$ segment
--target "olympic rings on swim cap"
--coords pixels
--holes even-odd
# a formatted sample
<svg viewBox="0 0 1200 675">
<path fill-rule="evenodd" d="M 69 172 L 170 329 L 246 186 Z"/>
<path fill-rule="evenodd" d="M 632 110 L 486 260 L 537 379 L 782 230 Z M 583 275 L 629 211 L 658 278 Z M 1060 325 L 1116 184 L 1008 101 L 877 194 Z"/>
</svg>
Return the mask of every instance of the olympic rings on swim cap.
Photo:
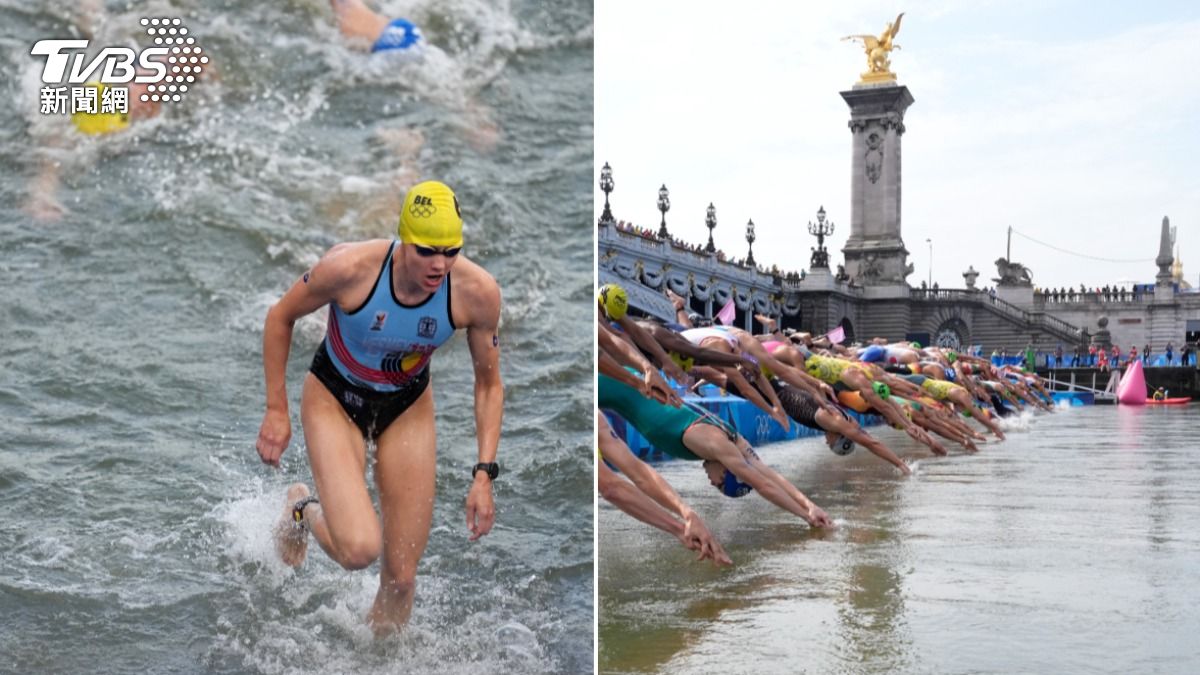
<svg viewBox="0 0 1200 675">
<path fill-rule="evenodd" d="M 890 387 L 882 382 L 874 382 L 872 385 L 874 392 L 882 399 L 886 401 L 890 396 Z"/>
<path fill-rule="evenodd" d="M 597 292 L 597 301 L 610 319 L 619 320 L 626 315 L 628 307 L 628 300 L 626 292 L 622 287 L 614 283 L 609 283 L 600 287 Z"/>
<path fill-rule="evenodd" d="M 733 498 L 739 498 L 744 496 L 753 490 L 750 485 L 739 481 L 735 475 L 727 469 L 725 471 L 723 484 L 720 489 L 725 496 Z"/>
</svg>

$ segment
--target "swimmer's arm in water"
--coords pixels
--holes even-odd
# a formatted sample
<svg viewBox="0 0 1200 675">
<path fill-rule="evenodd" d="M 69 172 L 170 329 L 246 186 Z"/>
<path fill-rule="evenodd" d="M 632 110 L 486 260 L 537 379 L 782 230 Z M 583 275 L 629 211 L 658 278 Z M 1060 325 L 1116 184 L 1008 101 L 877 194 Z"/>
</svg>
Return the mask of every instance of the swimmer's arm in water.
<svg viewBox="0 0 1200 675">
<path fill-rule="evenodd" d="M 470 266 L 462 271 L 469 271 L 468 282 L 459 286 L 460 296 L 468 310 L 466 323 L 468 347 L 472 357 L 474 374 L 474 409 L 479 463 L 496 462 L 502 424 L 504 395 L 500 371 L 498 326 L 500 317 L 501 299 L 499 287 L 493 278 L 481 268 L 465 260 Z M 474 479 L 466 500 L 466 519 L 472 542 L 491 531 L 495 517 L 492 482 L 484 471 L 474 473 Z"/>
<path fill-rule="evenodd" d="M 268 311 L 263 329 L 263 363 L 266 388 L 266 411 L 260 429 L 256 446 L 263 463 L 278 467 L 280 458 L 290 441 L 291 431 L 286 384 L 286 370 L 294 324 L 298 319 L 334 301 L 361 276 L 362 265 L 357 264 L 370 251 L 364 246 L 341 244 L 331 249 L 312 269 L 304 274 Z"/>
</svg>

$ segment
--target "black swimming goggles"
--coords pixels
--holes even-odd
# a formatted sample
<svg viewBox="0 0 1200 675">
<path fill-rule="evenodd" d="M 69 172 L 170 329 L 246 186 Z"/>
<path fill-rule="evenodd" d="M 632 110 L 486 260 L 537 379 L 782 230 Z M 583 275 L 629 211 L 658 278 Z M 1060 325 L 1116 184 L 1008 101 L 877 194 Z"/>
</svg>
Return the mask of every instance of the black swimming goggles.
<svg viewBox="0 0 1200 675">
<path fill-rule="evenodd" d="M 458 255 L 462 248 L 461 246 L 455 247 L 431 247 L 420 245 L 414 245 L 416 252 L 422 257 L 432 257 L 439 254 L 448 258 L 452 258 Z"/>
</svg>

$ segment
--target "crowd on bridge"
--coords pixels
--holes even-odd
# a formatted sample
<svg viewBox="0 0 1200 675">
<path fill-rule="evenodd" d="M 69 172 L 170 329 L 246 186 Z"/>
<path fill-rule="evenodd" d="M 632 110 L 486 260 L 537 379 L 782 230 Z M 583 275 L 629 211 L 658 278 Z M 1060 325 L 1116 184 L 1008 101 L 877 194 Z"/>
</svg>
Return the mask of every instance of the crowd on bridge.
<svg viewBox="0 0 1200 675">
<path fill-rule="evenodd" d="M 1108 302 L 1138 302 L 1149 296 L 1153 296 L 1153 284 L 1135 285 L 1129 288 L 1124 286 L 1108 285 L 1089 289 L 1086 285 L 1082 285 L 1077 289 L 1069 287 L 1063 287 L 1044 289 L 1035 287 L 1034 292 L 1036 298 L 1048 303 L 1059 303 L 1097 301 Z"/>
<path fill-rule="evenodd" d="M 798 279 L 803 277 L 802 273 L 790 272 L 785 274 L 777 265 L 773 265 L 769 268 L 759 264 L 752 265 L 747 258 L 734 258 L 729 256 L 722 250 L 709 251 L 702 245 L 689 243 L 677 237 L 670 236 L 666 237 L 674 248 L 687 251 L 697 255 L 711 255 L 720 262 L 725 262 L 742 267 L 755 267 L 759 272 L 779 277 L 794 278 Z M 618 231 L 634 235 L 653 242 L 659 242 L 664 240 L 657 231 L 620 220 L 613 224 Z"/>
</svg>

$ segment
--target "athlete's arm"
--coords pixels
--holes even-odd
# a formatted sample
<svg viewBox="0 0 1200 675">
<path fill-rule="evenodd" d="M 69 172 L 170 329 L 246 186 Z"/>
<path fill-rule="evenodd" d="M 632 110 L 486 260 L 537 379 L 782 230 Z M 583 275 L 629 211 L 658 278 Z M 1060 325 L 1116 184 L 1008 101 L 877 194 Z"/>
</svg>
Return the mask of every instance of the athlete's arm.
<svg viewBox="0 0 1200 675">
<path fill-rule="evenodd" d="M 597 338 L 600 349 L 608 354 L 619 363 L 635 368 L 643 373 L 644 385 L 636 387 L 641 391 L 657 392 L 652 397 L 674 407 L 679 407 L 682 403 L 678 396 L 665 381 L 651 362 L 647 360 L 635 346 L 616 336 L 608 326 L 602 322 L 598 324 Z"/>
<path fill-rule="evenodd" d="M 465 298 L 468 309 L 467 339 L 474 366 L 474 406 L 479 463 L 490 463 L 496 460 L 502 420 L 504 392 L 500 372 L 498 327 L 501 301 L 499 288 L 494 279 L 481 268 L 477 268 L 478 279 L 474 279 Z M 492 482 L 484 471 L 476 472 L 466 500 L 467 526 L 471 533 L 470 541 L 476 540 L 490 531 L 494 523 L 494 508 Z"/>
<path fill-rule="evenodd" d="M 614 434 L 605 417 L 597 410 L 595 415 L 597 439 L 603 457 L 629 478 L 639 490 L 659 505 L 680 517 L 684 525 L 676 536 L 688 547 L 699 551 L 698 560 L 711 559 L 715 565 L 732 564 L 720 544 L 711 533 L 701 517 L 692 510 L 661 475 L 634 455 L 625 444 Z M 618 503 L 605 490 L 605 480 L 601 480 L 601 495 L 611 502 Z M 601 478 L 608 468 L 601 463 Z M 642 520 L 647 521 L 617 504 L 619 507 Z M 612 488 L 614 484 L 610 482 L 608 487 Z M 614 475 L 613 480 L 620 480 Z"/>
<path fill-rule="evenodd" d="M 679 366 L 670 359 L 659 344 L 643 329 L 637 324 L 631 316 L 627 315 L 619 319 L 618 323 L 640 349 L 646 352 L 654 363 L 660 367 L 667 375 L 681 384 L 686 382 L 686 375 Z"/>
<path fill-rule="evenodd" d="M 266 411 L 260 429 L 256 445 L 263 463 L 278 467 L 280 458 L 290 441 L 291 431 L 286 384 L 286 370 L 294 324 L 300 318 L 337 299 L 356 279 L 356 261 L 364 252 L 362 248 L 343 244 L 334 247 L 310 270 L 294 283 L 288 291 L 268 311 L 263 330 L 263 362 L 266 390 Z"/>
</svg>

